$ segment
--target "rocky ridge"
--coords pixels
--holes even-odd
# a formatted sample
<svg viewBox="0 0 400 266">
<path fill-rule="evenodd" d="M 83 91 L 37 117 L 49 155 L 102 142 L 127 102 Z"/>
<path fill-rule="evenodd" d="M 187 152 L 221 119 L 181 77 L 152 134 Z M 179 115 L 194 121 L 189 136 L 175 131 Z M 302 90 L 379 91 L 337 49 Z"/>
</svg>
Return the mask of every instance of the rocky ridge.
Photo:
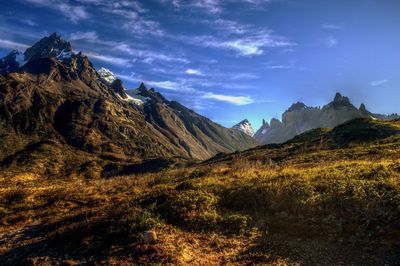
<svg viewBox="0 0 400 266">
<path fill-rule="evenodd" d="M 333 128 L 336 126 L 356 118 L 368 118 L 386 120 L 398 118 L 397 114 L 389 115 L 373 114 L 367 110 L 365 105 L 361 104 L 360 108 L 356 108 L 351 102 L 349 98 L 337 93 L 332 101 L 321 108 L 315 107 L 310 107 L 300 102 L 295 103 L 284 112 L 282 116 L 282 122 L 274 117 L 269 124 L 264 119 L 261 128 L 255 133 L 254 138 L 259 142 L 263 144 L 282 143 L 289 140 L 298 135 L 312 129 L 321 128 Z"/>
</svg>

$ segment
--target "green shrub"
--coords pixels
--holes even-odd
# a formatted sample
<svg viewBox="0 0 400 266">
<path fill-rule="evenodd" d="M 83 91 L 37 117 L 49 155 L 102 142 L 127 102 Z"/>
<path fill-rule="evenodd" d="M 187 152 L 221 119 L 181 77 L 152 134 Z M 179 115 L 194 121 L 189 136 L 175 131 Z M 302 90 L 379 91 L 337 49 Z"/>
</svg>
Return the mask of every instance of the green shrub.
<svg viewBox="0 0 400 266">
<path fill-rule="evenodd" d="M 247 229 L 249 225 L 250 217 L 246 215 L 237 214 L 233 214 L 228 216 L 224 218 L 222 222 L 223 230 L 225 230 L 229 232 L 238 233 L 242 233 Z"/>
<path fill-rule="evenodd" d="M 160 207 L 161 212 L 168 222 L 184 226 L 191 229 L 210 230 L 215 229 L 220 219 L 219 215 L 217 213 L 216 207 L 218 199 L 214 194 L 200 190 L 188 190 L 178 193 L 173 193 L 167 196 L 166 200 Z"/>
<path fill-rule="evenodd" d="M 109 220 L 109 233 L 116 236 L 129 237 L 133 237 L 137 236 L 142 232 L 152 229 L 157 226 L 160 222 L 159 216 L 152 211 L 151 208 L 147 209 L 143 209 L 139 207 L 126 205 L 121 206 L 111 210 L 108 214 Z"/>
<path fill-rule="evenodd" d="M 180 191 L 185 190 L 189 190 L 194 188 L 193 184 L 189 181 L 186 181 L 182 182 L 176 186 L 176 190 Z"/>
<path fill-rule="evenodd" d="M 212 168 L 210 167 L 205 167 L 201 168 L 197 168 L 190 174 L 190 178 L 198 178 L 206 176 L 210 174 L 212 170 Z"/>
</svg>

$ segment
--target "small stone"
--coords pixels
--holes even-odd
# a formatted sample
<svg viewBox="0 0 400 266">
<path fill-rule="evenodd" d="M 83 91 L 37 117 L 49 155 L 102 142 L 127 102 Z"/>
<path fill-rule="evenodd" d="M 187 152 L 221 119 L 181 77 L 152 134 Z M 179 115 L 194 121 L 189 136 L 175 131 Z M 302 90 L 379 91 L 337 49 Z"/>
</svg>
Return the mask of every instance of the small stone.
<svg viewBox="0 0 400 266">
<path fill-rule="evenodd" d="M 144 243 L 149 244 L 157 242 L 157 235 L 155 231 L 145 231 L 143 235 L 143 239 Z"/>
</svg>

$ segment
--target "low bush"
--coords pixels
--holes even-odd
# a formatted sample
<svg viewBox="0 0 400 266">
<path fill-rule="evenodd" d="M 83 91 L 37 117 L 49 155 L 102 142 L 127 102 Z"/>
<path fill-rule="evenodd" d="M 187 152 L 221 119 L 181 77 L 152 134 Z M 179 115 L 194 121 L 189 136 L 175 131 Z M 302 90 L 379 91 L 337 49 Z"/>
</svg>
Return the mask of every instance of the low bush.
<svg viewBox="0 0 400 266">
<path fill-rule="evenodd" d="M 250 217 L 246 215 L 236 214 L 232 214 L 224 218 L 221 224 L 223 230 L 228 232 L 235 233 L 243 233 L 249 227 Z"/>
<path fill-rule="evenodd" d="M 166 196 L 166 200 L 159 206 L 160 211 L 169 223 L 180 225 L 190 229 L 209 230 L 215 229 L 220 220 L 220 216 L 218 215 L 216 207 L 217 207 L 218 199 L 213 193 L 201 190 L 187 190 L 176 193 L 171 193 Z"/>
<path fill-rule="evenodd" d="M 144 209 L 137 206 L 133 206 L 129 203 L 118 206 L 119 207 L 113 206 L 107 214 L 109 233 L 117 237 L 128 237 L 135 238 L 139 236 L 139 234 L 145 231 L 150 230 L 160 224 L 160 219 L 158 215 L 152 211 L 152 208 Z"/>
</svg>

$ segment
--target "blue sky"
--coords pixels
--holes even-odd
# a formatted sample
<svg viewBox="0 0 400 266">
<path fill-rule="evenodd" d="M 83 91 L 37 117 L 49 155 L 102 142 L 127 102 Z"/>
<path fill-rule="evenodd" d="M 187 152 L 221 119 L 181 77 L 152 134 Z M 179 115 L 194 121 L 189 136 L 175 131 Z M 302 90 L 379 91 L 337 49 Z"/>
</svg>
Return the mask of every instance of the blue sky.
<svg viewBox="0 0 400 266">
<path fill-rule="evenodd" d="M 400 1 L 394 0 L 221 0 L 116 0 L 9 0 L 0 8 L 0 57 L 5 56 L 13 47 L 22 50 L 45 35 L 58 32 L 66 39 L 70 40 L 75 50 L 86 53 L 97 68 L 107 67 L 123 80 L 127 88 L 136 88 L 141 80 L 158 90 L 169 99 L 178 101 L 221 124 L 228 127 L 245 118 L 249 119 L 257 130 L 263 118 L 279 117 L 293 102 L 300 101 L 312 106 L 323 105 L 331 100 L 337 91 L 350 97 L 356 106 L 364 102 L 371 111 L 385 113 L 400 112 Z"/>
</svg>

